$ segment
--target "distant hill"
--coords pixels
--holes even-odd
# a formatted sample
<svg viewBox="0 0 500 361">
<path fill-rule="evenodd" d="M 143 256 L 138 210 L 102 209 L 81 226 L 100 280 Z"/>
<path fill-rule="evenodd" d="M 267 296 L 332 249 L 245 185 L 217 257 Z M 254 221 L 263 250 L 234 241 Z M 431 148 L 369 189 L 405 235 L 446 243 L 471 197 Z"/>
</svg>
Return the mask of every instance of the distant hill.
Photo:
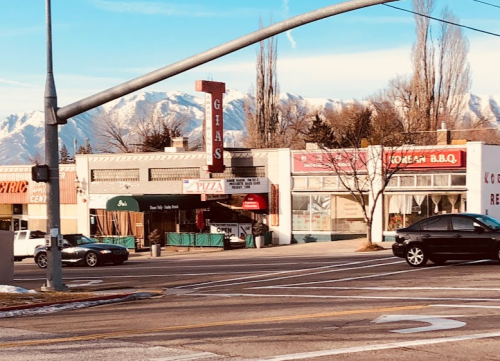
<svg viewBox="0 0 500 361">
<path fill-rule="evenodd" d="M 167 115 L 174 112 L 184 114 L 186 119 L 185 130 L 185 136 L 189 137 L 191 145 L 195 143 L 201 138 L 204 96 L 196 96 L 176 91 L 170 92 L 142 92 L 126 96 L 69 119 L 66 125 L 60 126 L 59 133 L 59 146 L 65 145 L 73 155 L 75 140 L 78 148 L 88 139 L 93 149 L 97 149 L 96 129 L 100 118 L 105 114 L 110 114 L 122 124 L 123 129 L 131 129 L 136 119 L 141 117 L 145 118 L 154 111 Z M 44 156 L 44 116 L 42 111 L 33 111 L 24 113 L 13 114 L 0 121 L 0 165 L 29 164 L 36 154 Z M 251 95 L 228 89 L 224 98 L 224 142 L 229 146 L 235 147 L 242 146 L 242 142 L 245 135 L 245 126 L 243 105 L 245 100 Z M 496 127 L 500 122 L 500 96 L 479 96 L 470 94 L 468 101 L 468 110 L 465 115 L 465 120 L 474 120 L 482 115 L 491 121 Z M 322 109 L 329 108 L 337 108 L 353 100 L 344 101 L 324 98 L 307 98 L 297 95 L 285 93 L 280 96 L 282 102 L 295 101 L 306 102 L 312 106 Z"/>
</svg>

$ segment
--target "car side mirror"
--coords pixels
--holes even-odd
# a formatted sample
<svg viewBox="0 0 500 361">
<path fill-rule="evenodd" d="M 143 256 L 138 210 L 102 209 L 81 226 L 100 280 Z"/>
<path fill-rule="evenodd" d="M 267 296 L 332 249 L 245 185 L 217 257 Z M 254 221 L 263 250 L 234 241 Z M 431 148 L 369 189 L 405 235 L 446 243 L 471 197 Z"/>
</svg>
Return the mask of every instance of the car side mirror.
<svg viewBox="0 0 500 361">
<path fill-rule="evenodd" d="M 485 232 L 483 231 L 485 231 L 483 227 L 477 226 L 474 227 L 476 233 L 481 234 Z"/>
</svg>

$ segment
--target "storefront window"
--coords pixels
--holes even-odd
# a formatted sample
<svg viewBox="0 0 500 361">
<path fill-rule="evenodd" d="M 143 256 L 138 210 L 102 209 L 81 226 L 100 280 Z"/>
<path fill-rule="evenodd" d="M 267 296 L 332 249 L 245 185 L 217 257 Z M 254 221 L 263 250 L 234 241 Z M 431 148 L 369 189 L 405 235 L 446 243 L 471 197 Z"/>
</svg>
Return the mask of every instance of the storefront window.
<svg viewBox="0 0 500 361">
<path fill-rule="evenodd" d="M 307 178 L 305 177 L 293 177 L 293 188 L 296 189 L 307 189 Z"/>
<path fill-rule="evenodd" d="M 321 189 L 322 187 L 322 177 L 309 177 L 308 180 L 308 188 L 311 189 Z"/>
<path fill-rule="evenodd" d="M 416 176 L 417 180 L 417 187 L 431 187 L 432 183 L 432 176 L 430 175 L 418 175 Z"/>
<path fill-rule="evenodd" d="M 436 214 L 457 213 L 465 211 L 464 198 L 462 194 L 439 194 L 394 194 L 385 196 L 386 224 L 385 230 L 389 231 L 393 231 L 399 228 L 406 227 L 420 220 Z"/>
<path fill-rule="evenodd" d="M 415 187 L 415 176 L 411 175 L 409 176 L 401 176 L 400 179 L 400 186 L 403 187 Z"/>
<path fill-rule="evenodd" d="M 466 184 L 466 175 L 452 175 L 451 178 L 451 185 L 454 186 L 465 186 Z"/>
<path fill-rule="evenodd" d="M 366 224 L 361 207 L 354 197 L 350 196 L 323 194 L 311 194 L 307 195 L 292 195 L 293 219 L 293 231 L 303 231 L 332 232 L 356 234 L 362 234 L 366 233 Z"/>
<path fill-rule="evenodd" d="M 337 184 L 337 178 L 335 177 L 324 177 L 324 188 L 327 189 L 337 189 L 338 185 Z"/>
<path fill-rule="evenodd" d="M 359 203 L 351 196 L 342 196 L 341 195 L 332 197 L 332 220 L 332 231 L 355 234 L 359 233 L 363 234 L 366 233 L 366 223 L 364 220 L 364 216 L 363 211 Z M 368 199 L 366 198 L 366 204 L 368 204 Z"/>
<path fill-rule="evenodd" d="M 447 175 L 434 175 L 434 186 L 437 187 L 445 187 L 449 186 L 449 176 Z"/>
<path fill-rule="evenodd" d="M 330 231 L 330 212 L 331 206 L 330 195 L 311 195 L 311 231 Z"/>
<path fill-rule="evenodd" d="M 308 195 L 292 195 L 292 226 L 294 231 L 310 231 L 310 210 L 309 212 L 310 196 Z"/>
</svg>

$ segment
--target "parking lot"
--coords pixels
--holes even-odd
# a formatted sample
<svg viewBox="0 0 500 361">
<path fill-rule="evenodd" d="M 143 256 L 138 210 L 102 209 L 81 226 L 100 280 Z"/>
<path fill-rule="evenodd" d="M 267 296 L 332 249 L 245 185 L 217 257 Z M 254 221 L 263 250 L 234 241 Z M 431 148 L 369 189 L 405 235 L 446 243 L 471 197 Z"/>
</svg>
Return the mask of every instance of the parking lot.
<svg viewBox="0 0 500 361">
<path fill-rule="evenodd" d="M 106 266 L 93 269 L 82 267 L 63 267 L 64 282 L 71 288 L 106 292 L 156 290 L 161 292 L 161 296 L 145 300 L 49 314 L 0 320 L 0 328 L 4 342 L 0 354 L 4 360 L 20 360 L 18 350 L 27 347 L 51 352 L 54 360 L 77 356 L 77 350 L 85 346 L 87 356 L 96 357 L 102 350 L 95 344 L 113 342 L 113 347 L 124 352 L 134 345 L 134 350 L 141 350 L 141 359 L 184 360 L 188 359 L 239 360 L 330 360 L 402 359 L 423 360 L 431 357 L 453 360 L 494 359 L 499 352 L 500 288 L 497 281 L 500 264 L 490 260 L 450 262 L 441 266 L 430 264 L 422 268 L 412 268 L 402 259 L 394 257 L 390 250 L 368 253 L 355 253 L 356 243 L 350 241 L 341 245 L 332 243 L 299 245 L 218 252 L 193 252 L 165 254 L 159 259 L 137 254 L 122 266 Z M 16 266 L 16 285 L 28 288 L 39 287 L 45 276 L 44 272 L 26 260 Z M 23 331 L 23 338 L 9 337 L 9 343 L 5 343 L 7 330 Z M 124 360 L 133 359 L 135 351 L 120 358 Z"/>
</svg>

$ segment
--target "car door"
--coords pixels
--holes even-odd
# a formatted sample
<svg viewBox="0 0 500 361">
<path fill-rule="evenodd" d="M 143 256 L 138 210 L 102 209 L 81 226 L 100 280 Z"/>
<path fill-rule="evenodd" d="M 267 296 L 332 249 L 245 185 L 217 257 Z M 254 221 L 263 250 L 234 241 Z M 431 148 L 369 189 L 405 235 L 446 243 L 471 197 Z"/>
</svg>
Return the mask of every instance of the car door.
<svg viewBox="0 0 500 361">
<path fill-rule="evenodd" d="M 492 234 L 488 229 L 472 218 L 464 216 L 457 216 L 452 216 L 452 227 L 454 235 L 454 241 L 453 252 L 462 257 L 460 258 L 475 258 L 486 255 L 490 252 L 493 241 L 492 238 Z"/>
<path fill-rule="evenodd" d="M 432 217 L 422 222 L 420 226 L 421 230 L 420 233 L 421 241 L 425 246 L 430 256 L 435 255 L 448 255 L 452 248 L 452 233 L 450 225 L 450 218 L 445 216 L 440 217 Z"/>
</svg>

